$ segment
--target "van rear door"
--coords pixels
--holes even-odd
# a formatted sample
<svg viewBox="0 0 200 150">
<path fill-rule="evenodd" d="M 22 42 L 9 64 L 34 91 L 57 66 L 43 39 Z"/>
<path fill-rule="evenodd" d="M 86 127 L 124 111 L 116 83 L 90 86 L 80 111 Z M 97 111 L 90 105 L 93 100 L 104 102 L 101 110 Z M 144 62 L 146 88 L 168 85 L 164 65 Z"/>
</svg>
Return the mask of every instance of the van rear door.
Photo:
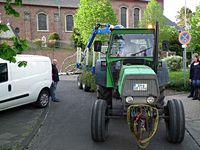
<svg viewBox="0 0 200 150">
<path fill-rule="evenodd" d="M 4 104 L 6 102 L 10 101 L 10 99 L 12 96 L 12 91 L 11 93 L 12 88 L 10 82 L 10 77 L 9 66 L 7 62 L 2 62 L 4 63 L 0 63 L 0 105 Z M 4 106 L 0 106 L 1 109 Z"/>
</svg>

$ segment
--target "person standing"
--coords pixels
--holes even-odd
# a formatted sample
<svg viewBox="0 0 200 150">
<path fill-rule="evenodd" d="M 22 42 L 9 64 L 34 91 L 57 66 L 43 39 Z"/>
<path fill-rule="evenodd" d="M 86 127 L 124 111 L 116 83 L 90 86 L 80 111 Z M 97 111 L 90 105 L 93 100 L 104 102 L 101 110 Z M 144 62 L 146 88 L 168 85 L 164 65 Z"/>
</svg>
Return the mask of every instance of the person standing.
<svg viewBox="0 0 200 150">
<path fill-rule="evenodd" d="M 194 88 L 194 93 L 193 100 L 197 100 L 198 98 L 200 101 L 200 68 L 199 57 L 197 53 L 194 53 L 193 56 L 193 61 L 195 61 L 191 64 L 190 71 L 190 79 L 189 79 L 192 84 L 192 85 Z"/>
<path fill-rule="evenodd" d="M 60 101 L 56 98 L 56 94 L 55 94 L 58 82 L 59 82 L 59 79 L 58 70 L 56 66 L 57 64 L 57 60 L 55 59 L 53 59 L 52 64 L 52 77 L 51 92 L 51 97 L 53 102 L 58 102 Z"/>
</svg>

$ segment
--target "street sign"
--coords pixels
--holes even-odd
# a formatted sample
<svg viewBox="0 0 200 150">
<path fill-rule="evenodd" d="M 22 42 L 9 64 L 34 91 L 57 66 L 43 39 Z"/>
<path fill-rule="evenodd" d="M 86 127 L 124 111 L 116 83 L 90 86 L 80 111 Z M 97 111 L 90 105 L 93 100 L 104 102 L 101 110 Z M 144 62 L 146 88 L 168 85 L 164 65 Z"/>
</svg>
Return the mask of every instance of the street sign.
<svg viewBox="0 0 200 150">
<path fill-rule="evenodd" d="M 189 32 L 185 31 L 184 31 L 180 33 L 179 36 L 179 42 L 184 45 L 186 45 L 190 42 L 191 38 L 191 36 Z"/>
</svg>

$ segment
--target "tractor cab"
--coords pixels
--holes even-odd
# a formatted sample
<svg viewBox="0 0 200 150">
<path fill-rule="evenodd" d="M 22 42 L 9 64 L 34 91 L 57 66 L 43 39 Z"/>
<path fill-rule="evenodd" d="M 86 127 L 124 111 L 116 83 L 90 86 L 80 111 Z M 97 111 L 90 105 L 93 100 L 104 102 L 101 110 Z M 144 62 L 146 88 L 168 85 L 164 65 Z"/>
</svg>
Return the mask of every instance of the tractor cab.
<svg viewBox="0 0 200 150">
<path fill-rule="evenodd" d="M 119 29 L 114 29 L 112 30 L 106 54 L 106 58 L 104 59 L 98 60 L 96 64 L 96 72 L 97 70 L 96 76 L 97 84 L 108 88 L 114 88 L 115 90 L 116 91 L 121 92 L 119 90 L 119 86 L 120 75 L 123 70 L 122 68 L 125 68 L 125 66 L 129 66 L 129 71 L 131 67 L 132 68 L 136 67 L 136 65 L 143 65 L 153 69 L 152 70 L 156 73 L 157 72 L 158 60 L 157 37 L 156 30 L 154 29 L 128 29 L 123 28 Z M 102 51 L 103 44 L 99 41 L 98 40 L 94 45 L 94 50 L 100 52 Z"/>
</svg>

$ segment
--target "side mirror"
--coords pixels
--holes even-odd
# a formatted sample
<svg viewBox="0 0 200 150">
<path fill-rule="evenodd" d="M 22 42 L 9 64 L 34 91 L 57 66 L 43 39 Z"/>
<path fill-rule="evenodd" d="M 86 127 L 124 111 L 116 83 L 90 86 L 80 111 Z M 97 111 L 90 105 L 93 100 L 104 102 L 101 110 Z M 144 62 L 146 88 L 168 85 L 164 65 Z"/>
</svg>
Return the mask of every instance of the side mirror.
<svg viewBox="0 0 200 150">
<path fill-rule="evenodd" d="M 95 41 L 94 44 L 94 51 L 97 52 L 101 52 L 102 42 L 100 41 Z"/>
</svg>

